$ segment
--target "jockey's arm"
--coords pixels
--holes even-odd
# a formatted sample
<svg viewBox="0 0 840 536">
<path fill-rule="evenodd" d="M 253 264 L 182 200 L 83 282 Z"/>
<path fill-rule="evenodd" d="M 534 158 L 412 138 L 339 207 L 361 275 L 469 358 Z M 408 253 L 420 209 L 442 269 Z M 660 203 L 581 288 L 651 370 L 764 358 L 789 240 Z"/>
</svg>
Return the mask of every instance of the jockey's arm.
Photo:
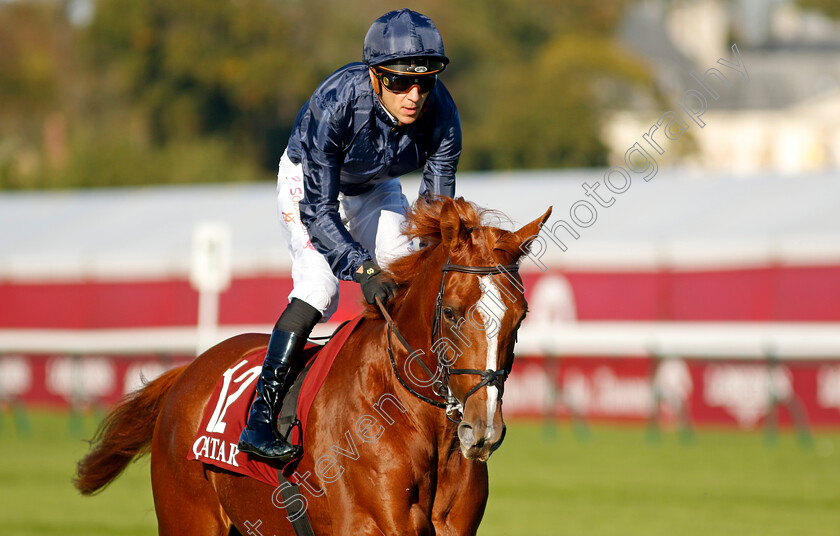
<svg viewBox="0 0 840 536">
<path fill-rule="evenodd" d="M 420 194 L 427 192 L 450 197 L 454 197 L 455 191 L 455 175 L 462 148 L 462 140 L 460 119 L 455 105 L 445 88 L 441 87 L 443 93 L 442 97 L 438 103 L 437 118 L 433 132 L 434 150 L 427 160 L 423 172 L 423 181 L 420 188 Z"/>
<path fill-rule="evenodd" d="M 313 135 L 302 143 L 304 155 L 301 162 L 304 176 L 304 196 L 299 205 L 301 220 L 308 232 L 313 247 L 323 255 L 339 279 L 352 281 L 354 274 L 365 261 L 373 259 L 371 255 L 362 245 L 355 241 L 342 223 L 339 213 L 339 178 L 341 162 L 341 130 L 337 116 L 310 106 L 311 119 L 318 127 L 309 130 Z"/>
</svg>

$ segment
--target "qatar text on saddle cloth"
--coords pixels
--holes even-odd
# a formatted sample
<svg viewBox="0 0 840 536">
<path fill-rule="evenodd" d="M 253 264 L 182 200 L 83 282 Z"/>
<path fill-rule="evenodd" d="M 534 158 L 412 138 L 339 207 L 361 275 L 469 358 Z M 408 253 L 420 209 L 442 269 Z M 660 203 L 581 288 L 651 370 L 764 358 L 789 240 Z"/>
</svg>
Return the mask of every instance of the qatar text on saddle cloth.
<svg viewBox="0 0 840 536">
<path fill-rule="evenodd" d="M 278 485 L 278 463 L 240 453 L 237 446 L 240 433 L 245 426 L 266 351 L 264 347 L 252 351 L 225 371 L 217 383 L 206 407 L 197 433 L 188 456 L 189 460 L 197 460 L 239 474 L 251 477 L 274 486 Z M 363 317 L 359 316 L 347 324 L 324 346 L 312 354 L 310 358 L 315 360 L 304 380 L 298 399 L 296 416 L 301 423 L 300 430 L 305 430 L 309 410 L 315 397 L 339 351 Z M 297 480 L 294 470 L 295 462 L 283 466 L 284 476 L 293 482 Z M 304 437 L 298 437 L 298 429 L 294 427 L 290 441 L 304 445 Z"/>
</svg>

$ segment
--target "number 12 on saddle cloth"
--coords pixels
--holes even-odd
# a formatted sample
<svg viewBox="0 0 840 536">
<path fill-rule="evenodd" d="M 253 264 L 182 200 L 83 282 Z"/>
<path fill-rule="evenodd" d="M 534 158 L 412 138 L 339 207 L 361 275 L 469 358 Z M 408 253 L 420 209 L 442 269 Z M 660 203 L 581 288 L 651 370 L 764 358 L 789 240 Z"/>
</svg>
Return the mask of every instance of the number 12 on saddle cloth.
<svg viewBox="0 0 840 536">
<path fill-rule="evenodd" d="M 279 484 L 277 471 L 285 462 L 277 462 L 241 453 L 237 447 L 240 433 L 246 423 L 265 355 L 265 347 L 260 347 L 250 352 L 223 373 L 206 405 L 200 425 L 187 458 L 203 462 L 237 474 L 251 477 L 273 486 Z M 361 315 L 339 329 L 325 346 L 308 346 L 302 357 L 305 361 L 304 373 L 294 381 L 300 384 L 297 398 L 288 396 L 285 402 L 297 402 L 295 414 L 301 425 L 293 427 L 290 439 L 293 443 L 303 445 L 303 435 L 309 410 L 316 395 L 340 349 L 361 320 Z M 287 479 L 296 483 L 293 475 L 296 461 L 292 460 L 283 467 L 283 472 Z"/>
</svg>

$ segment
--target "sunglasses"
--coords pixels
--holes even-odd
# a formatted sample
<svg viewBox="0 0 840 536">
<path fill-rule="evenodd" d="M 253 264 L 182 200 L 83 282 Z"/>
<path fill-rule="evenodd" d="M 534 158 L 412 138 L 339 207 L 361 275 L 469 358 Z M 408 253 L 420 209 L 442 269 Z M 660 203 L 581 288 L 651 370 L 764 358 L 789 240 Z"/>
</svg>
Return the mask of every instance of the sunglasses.
<svg viewBox="0 0 840 536">
<path fill-rule="evenodd" d="M 375 69 L 374 71 L 377 78 L 385 88 L 394 93 L 407 93 L 413 86 L 418 86 L 420 93 L 429 93 L 434 87 L 437 80 L 437 75 L 408 76 L 385 72 Z"/>
</svg>

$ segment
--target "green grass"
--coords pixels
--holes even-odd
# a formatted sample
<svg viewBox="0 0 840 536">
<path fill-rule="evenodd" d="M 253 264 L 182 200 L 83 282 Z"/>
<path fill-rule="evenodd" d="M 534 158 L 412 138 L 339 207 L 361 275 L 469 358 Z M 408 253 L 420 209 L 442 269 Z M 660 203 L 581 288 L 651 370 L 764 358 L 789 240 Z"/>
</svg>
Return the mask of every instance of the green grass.
<svg viewBox="0 0 840 536">
<path fill-rule="evenodd" d="M 128 470 L 99 496 L 83 497 L 70 485 L 76 462 L 88 451 L 88 444 L 84 439 L 92 437 L 96 424 L 93 417 L 86 418 L 83 423 L 69 421 L 67 413 L 29 413 L 31 425 L 27 436 L 17 430 L 10 415 L 3 413 L 0 434 L 0 535 L 11 536 L 59 535 L 65 536 L 136 535 L 152 536 L 157 534 L 150 482 L 148 457 L 129 466 Z"/>
<path fill-rule="evenodd" d="M 713 536 L 834 535 L 840 534 L 840 433 L 817 433 L 812 447 L 803 447 L 792 434 L 783 434 L 776 444 L 768 445 L 762 434 L 725 430 L 701 430 L 692 443 L 682 443 L 676 433 L 666 433 L 656 442 L 649 442 L 643 427 L 594 425 L 589 438 L 582 442 L 569 425 L 550 430 L 537 423 L 510 423 L 505 445 L 490 459 L 491 496 L 479 536 L 522 535 Z M 70 484 L 76 461 L 88 450 L 84 439 L 94 431 L 94 418 L 87 418 L 82 429 L 72 425 L 65 414 L 39 412 L 30 415 L 31 429 L 27 437 L 17 431 L 9 414 L 2 415 L 0 434 L 0 534 L 6 536 L 65 535 L 156 535 L 147 459 L 135 464 L 101 495 L 91 498 L 80 497 Z"/>
<path fill-rule="evenodd" d="M 553 432 L 538 425 L 510 426 L 504 446 L 490 459 L 491 495 L 479 535 L 617 535 L 710 536 L 835 535 L 840 534 L 840 434 L 817 434 L 812 447 L 803 446 L 793 434 L 783 434 L 775 444 L 768 445 L 763 434 L 734 431 L 701 430 L 692 443 L 681 442 L 676 433 L 665 434 L 655 442 L 648 441 L 644 427 L 595 427 L 589 440 L 580 442 L 569 426 Z"/>
</svg>

